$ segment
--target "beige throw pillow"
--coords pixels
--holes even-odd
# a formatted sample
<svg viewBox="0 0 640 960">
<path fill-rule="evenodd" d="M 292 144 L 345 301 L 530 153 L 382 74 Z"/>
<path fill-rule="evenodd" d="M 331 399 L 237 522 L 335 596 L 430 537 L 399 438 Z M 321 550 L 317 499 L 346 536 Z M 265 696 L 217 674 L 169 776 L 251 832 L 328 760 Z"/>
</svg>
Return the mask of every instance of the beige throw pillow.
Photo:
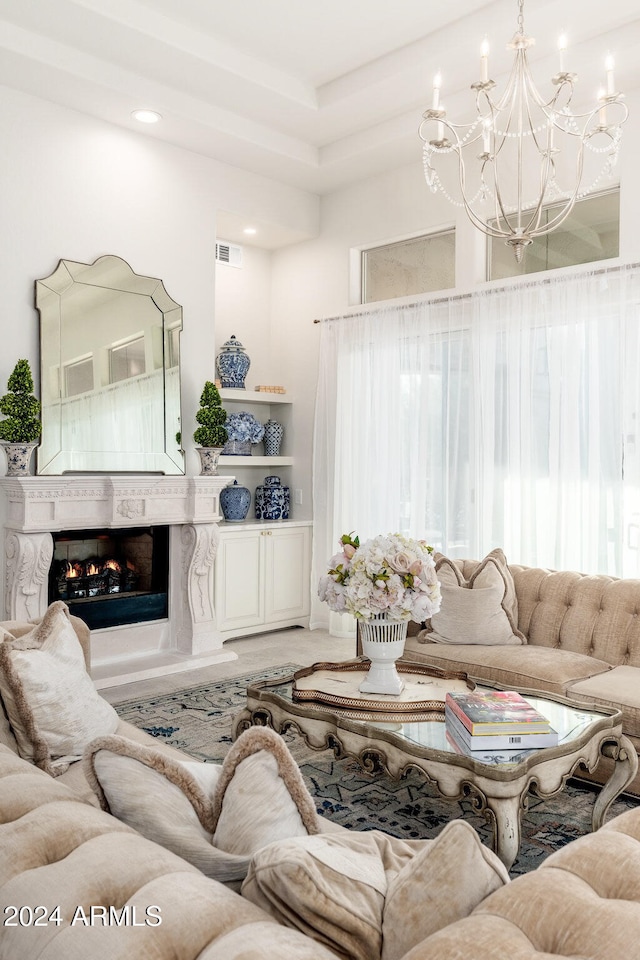
<svg viewBox="0 0 640 960">
<path fill-rule="evenodd" d="M 103 809 L 144 835 L 187 860 L 207 875 L 223 882 L 237 881 L 245 878 L 251 855 L 264 845 L 284 837 L 303 836 L 318 831 L 318 815 L 298 769 L 281 738 L 272 729 L 253 727 L 243 733 L 221 764 L 207 764 L 196 761 L 177 761 L 151 746 L 138 744 L 119 736 L 99 738 L 88 746 L 84 760 L 85 774 Z"/>
<path fill-rule="evenodd" d="M 435 840 L 425 842 L 425 847 L 406 865 L 389 885 L 383 911 L 381 960 L 399 960 L 417 944 L 438 930 L 466 916 L 492 892 L 509 882 L 508 872 L 496 854 L 483 845 L 471 825 L 461 820 L 455 820 L 447 824 Z"/>
<path fill-rule="evenodd" d="M 118 717 L 112 706 L 99 695 L 87 671 L 83 651 L 70 619 L 67 606 L 61 601 L 56 601 L 47 610 L 42 620 L 29 632 L 17 638 L 5 632 L 0 643 L 0 691 L 20 755 L 55 776 L 63 772 L 71 761 L 79 760 L 87 744 L 97 736 L 112 733 L 118 726 Z"/>
<path fill-rule="evenodd" d="M 426 937 L 455 920 L 465 916 L 491 892 L 509 881 L 507 870 L 496 855 L 482 844 L 472 827 L 464 821 L 454 820 L 433 840 L 405 841 L 376 831 L 329 834 L 294 839 L 262 848 L 252 859 L 241 893 L 283 924 L 299 930 L 344 957 L 361 960 L 397 960 Z"/>
<path fill-rule="evenodd" d="M 479 563 L 469 580 L 465 581 L 455 562 L 441 555 L 436 561 L 436 570 L 440 585 L 442 600 L 440 611 L 432 616 L 429 627 L 419 636 L 430 642 L 443 643 L 497 645 L 517 645 L 526 643 L 526 638 L 517 628 L 517 601 L 514 583 L 502 550 L 494 550 Z"/>
</svg>

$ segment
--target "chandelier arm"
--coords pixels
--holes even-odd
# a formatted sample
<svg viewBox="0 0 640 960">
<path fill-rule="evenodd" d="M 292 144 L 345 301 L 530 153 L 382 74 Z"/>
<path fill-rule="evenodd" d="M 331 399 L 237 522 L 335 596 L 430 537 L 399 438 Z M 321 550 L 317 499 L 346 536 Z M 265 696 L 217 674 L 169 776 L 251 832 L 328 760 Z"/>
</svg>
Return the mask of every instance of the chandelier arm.
<svg viewBox="0 0 640 960">
<path fill-rule="evenodd" d="M 466 195 L 466 174 L 464 160 L 460 151 L 457 147 L 453 149 L 458 158 L 459 174 L 459 178 L 462 202 L 468 217 L 477 228 L 489 236 L 498 239 L 503 239 L 511 234 L 511 230 L 507 233 L 500 229 L 491 227 L 489 223 L 485 221 L 477 215 Z M 495 220 L 500 220 L 497 216 Z"/>
</svg>

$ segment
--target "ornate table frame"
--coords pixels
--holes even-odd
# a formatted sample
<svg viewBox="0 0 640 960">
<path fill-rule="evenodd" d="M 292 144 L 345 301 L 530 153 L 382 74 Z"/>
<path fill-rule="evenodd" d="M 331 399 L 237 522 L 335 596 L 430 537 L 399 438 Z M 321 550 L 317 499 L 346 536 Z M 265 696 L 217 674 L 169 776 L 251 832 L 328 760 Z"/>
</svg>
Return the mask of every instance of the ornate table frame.
<svg viewBox="0 0 640 960">
<path fill-rule="evenodd" d="M 276 691 L 292 678 L 283 678 L 274 681 L 263 681 L 248 686 L 246 707 L 235 717 L 233 729 L 234 740 L 244 730 L 253 725 L 269 726 L 281 734 L 290 729 L 298 732 L 310 748 L 317 750 L 333 749 L 336 758 L 353 757 L 368 773 L 382 770 L 393 779 L 400 780 L 412 769 L 418 770 L 437 790 L 440 796 L 453 801 L 471 797 L 475 808 L 493 823 L 495 851 L 509 870 L 516 858 L 521 842 L 521 815 L 526 811 L 530 792 L 543 800 L 558 794 L 580 764 L 592 773 L 602 755 L 615 761 L 612 774 L 596 798 L 592 816 L 592 830 L 596 830 L 603 824 L 610 805 L 637 774 L 638 756 L 632 743 L 622 732 L 620 711 L 590 708 L 540 690 L 520 690 L 521 694 L 545 698 L 572 708 L 597 713 L 598 717 L 572 741 L 534 751 L 513 767 L 485 764 L 470 756 L 421 746 L 388 729 L 383 729 L 367 721 L 351 719 L 347 711 L 309 702 L 294 702 Z"/>
</svg>

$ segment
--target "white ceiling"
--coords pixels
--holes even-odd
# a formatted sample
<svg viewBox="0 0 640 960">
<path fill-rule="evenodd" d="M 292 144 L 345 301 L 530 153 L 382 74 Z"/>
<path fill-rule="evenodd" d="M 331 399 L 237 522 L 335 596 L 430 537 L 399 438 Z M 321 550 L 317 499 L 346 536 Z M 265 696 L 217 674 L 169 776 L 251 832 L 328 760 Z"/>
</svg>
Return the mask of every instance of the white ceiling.
<svg viewBox="0 0 640 960">
<path fill-rule="evenodd" d="M 472 109 L 469 85 L 479 77 L 479 46 L 486 35 L 491 43 L 491 75 L 498 79 L 512 59 L 504 48 L 516 29 L 517 0 L 324 0 L 320 3 L 309 0 L 0 0 L 0 83 L 18 89 L 197 152 L 320 194 L 400 164 L 421 161 L 417 129 L 421 113 L 430 103 L 432 76 L 440 68 L 446 106 Z M 577 70 L 591 99 L 604 76 L 603 59 L 608 52 L 615 54 L 617 86 L 625 90 L 638 85 L 640 66 L 640 8 L 636 0 L 528 0 L 525 11 L 526 32 L 538 39 L 531 55 L 540 85 L 558 69 L 557 36 L 563 30 L 568 36 L 567 68 Z M 163 114 L 163 122 L 146 127 L 131 119 L 131 111 L 142 106 Z"/>
</svg>

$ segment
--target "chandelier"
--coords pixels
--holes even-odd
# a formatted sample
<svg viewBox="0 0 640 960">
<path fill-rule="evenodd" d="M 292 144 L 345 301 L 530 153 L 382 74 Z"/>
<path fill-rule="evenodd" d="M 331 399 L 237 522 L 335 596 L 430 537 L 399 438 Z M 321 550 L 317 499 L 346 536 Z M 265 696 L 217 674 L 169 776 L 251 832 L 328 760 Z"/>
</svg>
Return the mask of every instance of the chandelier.
<svg viewBox="0 0 640 960">
<path fill-rule="evenodd" d="M 454 205 L 463 206 L 473 225 L 491 238 L 501 238 L 513 249 L 517 263 L 522 260 L 524 249 L 536 238 L 554 231 L 567 219 L 577 200 L 591 193 L 603 176 L 611 173 L 617 160 L 622 127 L 628 113 L 621 94 L 615 90 L 613 57 L 606 57 L 606 84 L 599 92 L 595 105 L 581 113 L 572 111 L 571 106 L 577 75 L 565 69 L 566 37 L 559 38 L 559 71 L 550 79 L 554 89 L 548 99 L 540 94 L 533 83 L 527 52 L 535 42 L 524 31 L 524 0 L 518 0 L 517 30 L 507 49 L 514 50 L 514 62 L 503 94 L 498 98 L 494 93 L 497 84 L 489 76 L 488 44 L 485 39 L 481 47 L 480 79 L 471 85 L 476 100 L 476 117 L 465 125 L 451 122 L 441 101 L 441 74 L 434 76 L 432 106 L 424 112 L 418 133 L 423 142 L 423 162 L 426 181 L 432 192 L 441 191 Z M 457 155 L 460 200 L 456 200 L 443 183 L 436 167 L 449 153 Z M 588 186 L 583 186 L 586 151 L 594 155 L 598 172 Z M 567 173 L 569 167 L 570 186 L 560 182 Z"/>
</svg>

